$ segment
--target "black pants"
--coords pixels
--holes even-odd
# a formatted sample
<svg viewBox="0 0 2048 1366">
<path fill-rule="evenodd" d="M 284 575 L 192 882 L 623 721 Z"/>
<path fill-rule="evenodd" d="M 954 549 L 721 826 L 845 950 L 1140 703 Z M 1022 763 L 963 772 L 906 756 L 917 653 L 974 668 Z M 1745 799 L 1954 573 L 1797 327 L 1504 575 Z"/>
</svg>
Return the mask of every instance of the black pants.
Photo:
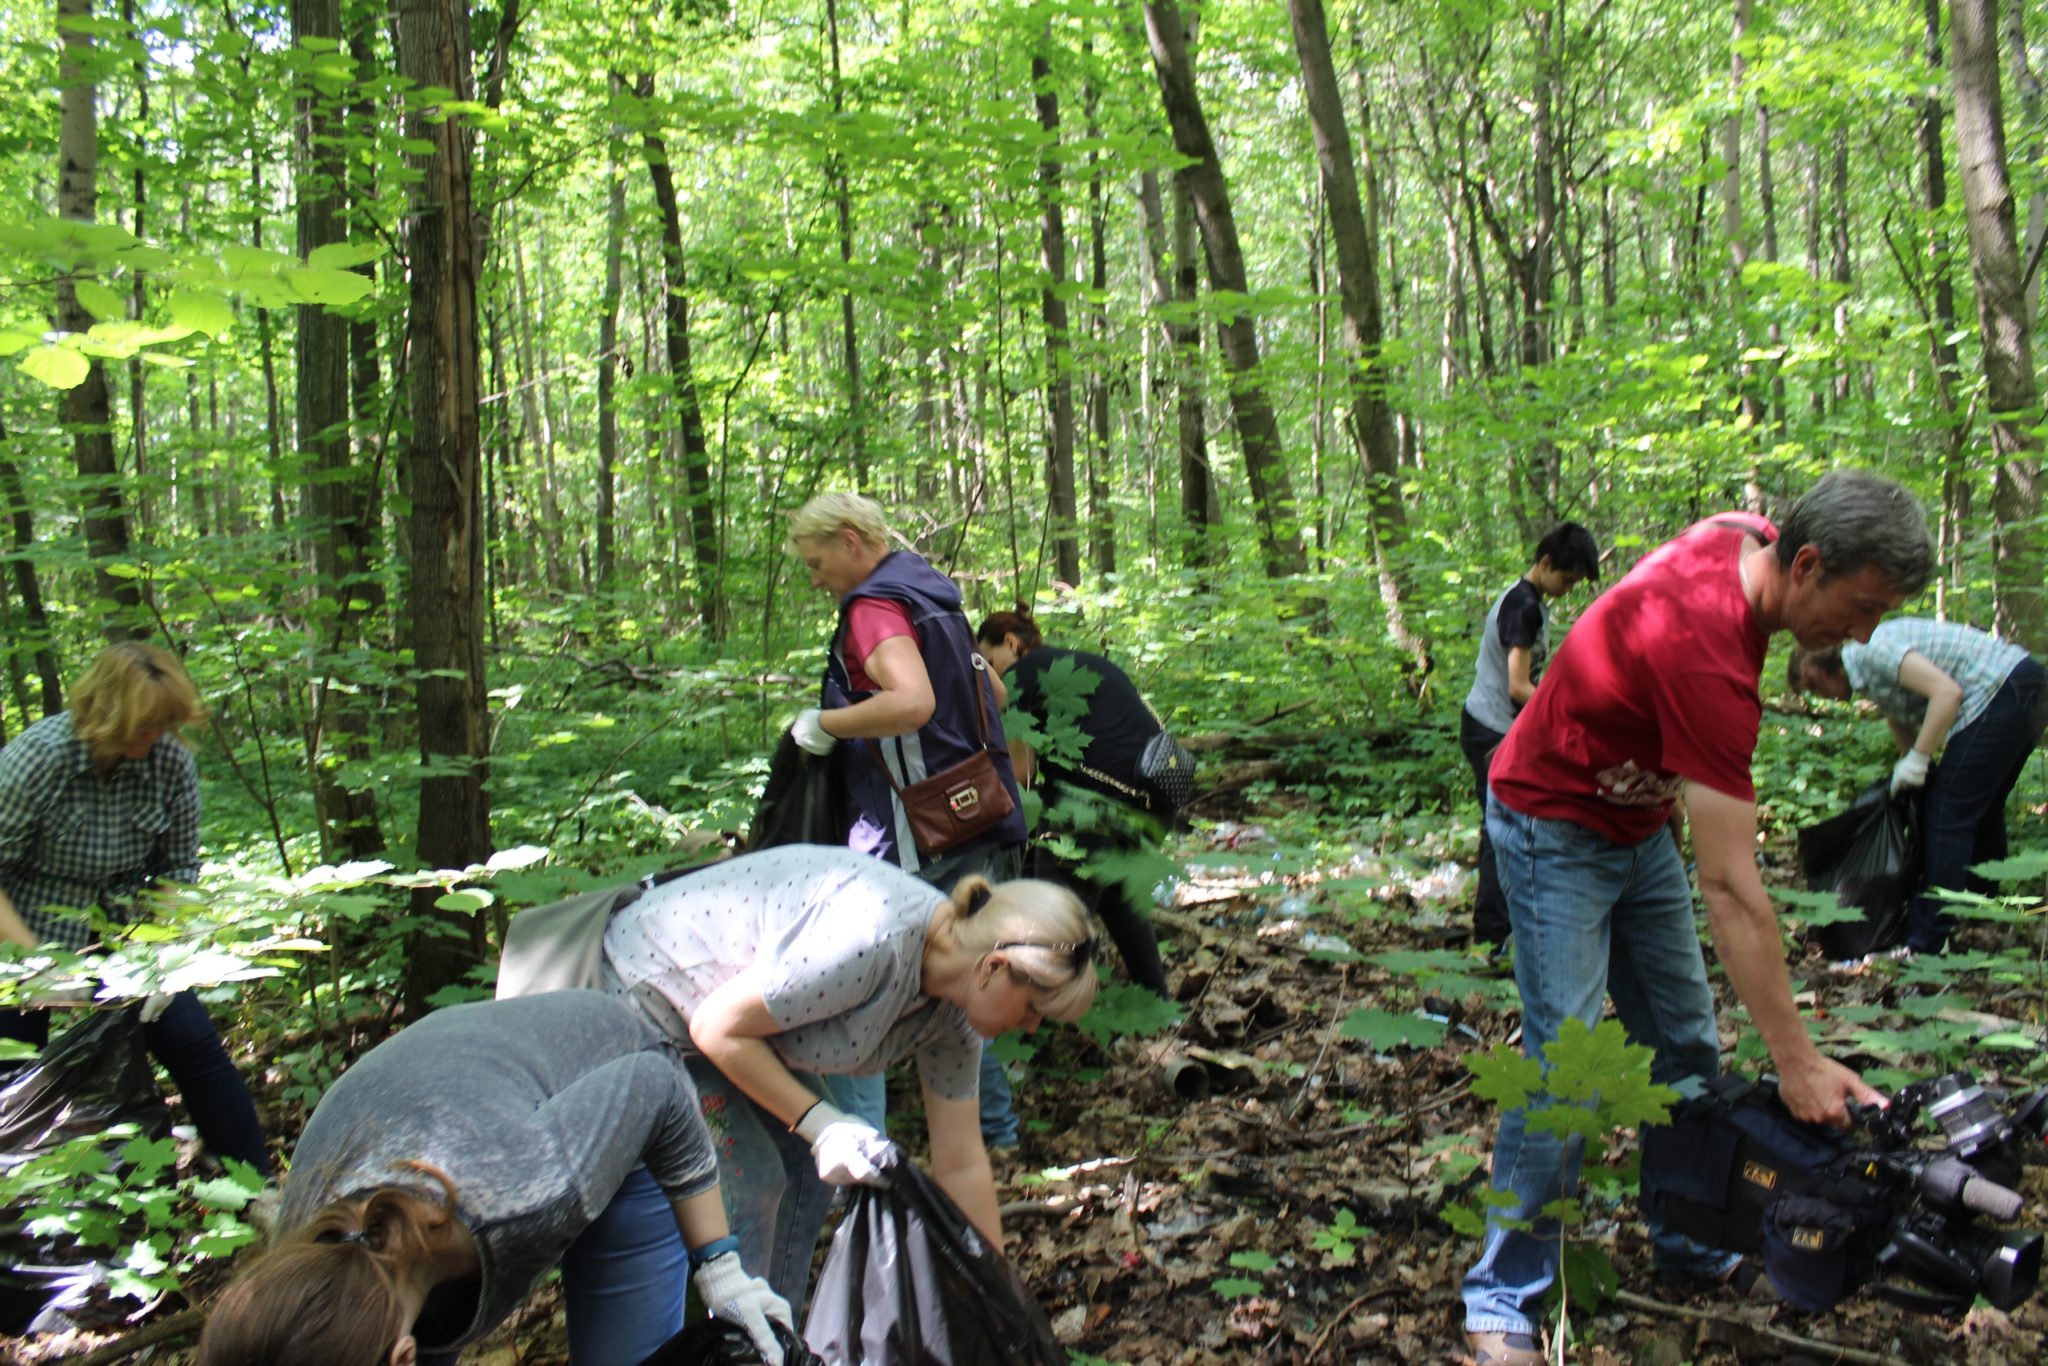
<svg viewBox="0 0 2048 1366">
<path fill-rule="evenodd" d="M 1034 844 L 1026 855 L 1026 876 L 1062 883 L 1072 889 L 1081 900 L 1100 919 L 1121 956 L 1130 980 L 1165 998 L 1170 994 L 1149 914 L 1133 905 L 1121 881 L 1099 881 L 1083 876 L 1078 869 L 1087 859 L 1071 863 Z M 1098 836 L 1076 836 L 1086 854 L 1128 847 Z"/>
<path fill-rule="evenodd" d="M 1505 943 L 1512 931 L 1491 843 L 1484 822 L 1490 764 L 1495 751 L 1506 737 L 1477 720 L 1468 710 L 1461 710 L 1459 745 L 1473 772 L 1480 815 L 1480 827 L 1477 869 L 1478 889 L 1474 902 L 1473 929 L 1475 941 L 1500 945 Z"/>
</svg>

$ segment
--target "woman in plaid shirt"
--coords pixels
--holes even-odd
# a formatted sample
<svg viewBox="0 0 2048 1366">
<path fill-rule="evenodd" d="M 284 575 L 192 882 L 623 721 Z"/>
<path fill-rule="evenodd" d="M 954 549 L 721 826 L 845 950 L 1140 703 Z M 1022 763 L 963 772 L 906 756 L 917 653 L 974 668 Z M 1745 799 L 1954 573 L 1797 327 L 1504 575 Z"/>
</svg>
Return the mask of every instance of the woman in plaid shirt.
<svg viewBox="0 0 2048 1366">
<path fill-rule="evenodd" d="M 1996 894 L 1995 885 L 1966 871 L 1974 865 L 2008 856 L 2004 808 L 2043 732 L 2048 703 L 2048 671 L 2022 647 L 1959 623 L 1896 617 L 1877 626 L 1866 645 L 1852 642 L 1827 652 L 1795 650 L 1788 664 L 1789 687 L 1841 701 L 1856 693 L 1873 702 L 1888 721 L 1902 753 L 1892 774 L 1891 791 L 1925 788 L 1922 818 L 1923 891 L 1910 906 L 1905 947 L 1915 952 L 1941 952 L 1952 926 L 1933 890 L 1946 888 Z"/>
<path fill-rule="evenodd" d="M 199 797 L 196 764 L 177 731 L 207 716 L 194 686 L 176 657 L 159 647 L 126 641 L 104 649 L 69 692 L 66 711 L 37 722 L 0 750 L 0 942 L 32 947 L 46 941 L 75 951 L 88 947 L 94 935 L 83 910 L 96 906 L 118 924 L 136 914 L 136 897 L 160 881 L 191 884 L 198 876 Z M 177 1085 L 205 1144 L 217 1157 L 238 1157 L 267 1175 L 270 1163 L 251 1099 L 197 996 L 189 991 L 149 1000 L 142 1008 L 144 1039 Z M 0 1036 L 41 1046 L 49 1040 L 49 1015 L 43 1010 L 0 1010 Z"/>
</svg>

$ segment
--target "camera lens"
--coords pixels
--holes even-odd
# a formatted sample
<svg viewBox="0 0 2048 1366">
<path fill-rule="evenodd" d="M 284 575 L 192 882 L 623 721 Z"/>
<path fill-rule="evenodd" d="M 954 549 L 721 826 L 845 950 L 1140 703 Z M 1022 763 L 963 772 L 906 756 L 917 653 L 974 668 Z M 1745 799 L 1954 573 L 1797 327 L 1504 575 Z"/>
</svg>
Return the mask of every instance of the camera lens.
<svg viewBox="0 0 2048 1366">
<path fill-rule="evenodd" d="M 1979 1267 L 1980 1291 L 1995 1308 L 2008 1311 L 2025 1302 L 2032 1294 L 2037 1284 L 2042 1262 L 2043 1240 L 2041 1234 L 2021 1231 L 2008 1233 L 1990 1244 Z"/>
</svg>

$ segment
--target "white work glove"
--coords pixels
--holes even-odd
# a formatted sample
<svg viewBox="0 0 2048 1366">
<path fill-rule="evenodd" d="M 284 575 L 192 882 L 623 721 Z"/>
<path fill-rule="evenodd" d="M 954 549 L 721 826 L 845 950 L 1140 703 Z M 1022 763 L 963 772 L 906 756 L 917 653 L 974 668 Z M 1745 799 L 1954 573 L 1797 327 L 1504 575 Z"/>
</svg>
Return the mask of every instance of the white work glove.
<svg viewBox="0 0 2048 1366">
<path fill-rule="evenodd" d="M 153 1023 L 162 1016 L 174 999 L 174 993 L 156 993 L 144 998 L 139 1014 L 140 1022 L 144 1024 Z"/>
<path fill-rule="evenodd" d="M 1916 789 L 1924 786 L 1927 780 L 1930 764 L 1930 756 L 1916 748 L 1908 750 L 1895 764 L 1890 781 L 1890 794 L 1896 796 L 1905 789 Z"/>
<path fill-rule="evenodd" d="M 810 1143 L 820 1179 L 830 1185 L 843 1186 L 858 1184 L 883 1186 L 887 1184 L 877 1164 L 893 1147 L 884 1135 L 863 1121 L 845 1114 L 821 1100 L 799 1120 L 795 1132 Z"/>
<path fill-rule="evenodd" d="M 701 1301 L 714 1316 L 744 1328 L 766 1366 L 782 1366 L 784 1354 L 770 1320 L 778 1321 L 794 1333 L 793 1317 L 789 1305 L 760 1278 L 747 1275 L 736 1252 L 728 1251 L 697 1268 L 692 1281 Z"/>
<path fill-rule="evenodd" d="M 820 709 L 813 707 L 800 711 L 792 723 L 791 732 L 798 745 L 811 754 L 822 756 L 829 754 L 837 742 L 837 738 L 824 730 L 820 722 Z"/>
</svg>

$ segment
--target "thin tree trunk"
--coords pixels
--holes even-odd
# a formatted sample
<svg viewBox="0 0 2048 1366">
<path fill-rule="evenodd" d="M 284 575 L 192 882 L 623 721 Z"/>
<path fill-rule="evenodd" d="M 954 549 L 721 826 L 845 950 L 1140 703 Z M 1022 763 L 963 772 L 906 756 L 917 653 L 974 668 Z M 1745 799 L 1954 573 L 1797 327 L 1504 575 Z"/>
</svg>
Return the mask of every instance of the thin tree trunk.
<svg viewBox="0 0 2048 1366">
<path fill-rule="evenodd" d="M 2019 157 L 2022 164 L 2038 167 L 2043 156 L 2042 120 L 2048 109 L 2040 77 L 2033 68 L 2027 42 L 2024 3 L 2014 0 L 2006 6 L 2005 27 L 2011 75 L 2023 134 Z M 2048 194 L 2037 175 L 2027 196 L 2023 260 L 2031 263 L 2039 260 L 2044 237 L 2048 237 Z M 2040 270 L 2036 267 L 2025 280 L 2026 316 L 2030 327 L 2038 323 L 2041 286 Z"/>
<path fill-rule="evenodd" d="M 2044 620 L 2041 553 L 2034 524 L 2040 513 L 2039 405 L 2002 118 L 1996 0 L 1951 0 L 1951 25 L 1956 128 L 1974 278 L 1994 456 L 1992 507 L 1996 532 L 1994 621 L 2002 634 L 2036 652 L 2048 644 L 2048 620 Z"/>
<path fill-rule="evenodd" d="M 1741 126 L 1747 61 L 1742 46 L 1751 18 L 1752 0 L 1732 0 L 1733 20 L 1730 96 L 1732 107 L 1722 124 L 1721 155 L 1725 167 L 1721 183 L 1723 234 L 1729 255 L 1728 296 L 1738 358 L 1748 350 L 1747 300 L 1744 273 L 1751 254 L 1745 230 L 1741 189 Z M 1754 364 L 1739 358 L 1737 363 L 1740 421 L 1752 444 L 1765 414 L 1755 383 Z M 1761 471 L 1752 463 L 1746 499 L 1751 511 L 1762 511 Z"/>
<path fill-rule="evenodd" d="M 1039 125 L 1049 139 L 1038 166 L 1041 213 L 1041 266 L 1045 278 L 1040 290 L 1041 320 L 1045 330 L 1049 432 L 1046 479 L 1056 576 L 1063 584 L 1078 585 L 1080 578 L 1078 515 L 1074 465 L 1075 425 L 1069 321 L 1063 290 L 1068 280 L 1064 216 L 1060 201 L 1062 169 L 1059 154 L 1059 114 L 1049 58 L 1042 48 L 1031 56 L 1034 99 Z M 1050 34 L 1041 32 L 1041 42 L 1050 44 Z"/>
<path fill-rule="evenodd" d="M 1100 151 L 1101 133 L 1098 115 L 1099 94 L 1092 83 L 1084 86 L 1084 106 L 1090 145 L 1088 178 L 1090 283 L 1093 301 L 1089 306 L 1089 321 L 1095 349 L 1084 392 L 1085 426 L 1088 436 L 1089 515 L 1091 556 L 1098 576 L 1112 574 L 1117 570 L 1115 520 L 1109 477 L 1112 431 L 1107 363 L 1111 340 L 1111 326 L 1107 307 L 1108 279 L 1106 247 L 1108 217 Z"/>
<path fill-rule="evenodd" d="M 1766 263 L 1775 264 L 1778 259 L 1778 243 L 1776 209 L 1776 191 L 1771 153 L 1771 118 L 1769 108 L 1760 104 L 1757 113 L 1758 153 L 1758 204 L 1761 220 L 1760 255 Z M 1775 358 L 1770 361 L 1771 420 L 1776 437 L 1782 440 L 1787 429 L 1786 390 L 1780 361 Z M 1768 325 L 1767 334 L 1774 358 L 1783 344 L 1782 325 L 1775 316 Z"/>
<path fill-rule="evenodd" d="M 31 654 L 40 685 L 40 703 L 43 717 L 53 715 L 66 707 L 53 647 L 53 639 L 32 554 L 34 543 L 33 517 L 20 472 L 12 460 L 0 460 L 0 503 L 4 505 L 11 529 L 13 581 L 22 603 L 25 631 L 9 633 L 10 655 L 19 670 L 22 655 Z M 0 428 L 0 443 L 6 440 L 5 428 Z"/>
<path fill-rule="evenodd" d="M 867 446 L 864 400 L 853 291 L 850 283 L 841 291 L 842 361 L 847 383 L 848 418 L 857 489 L 867 492 L 871 478 L 870 458 Z M 827 155 L 827 179 L 835 207 L 841 262 L 850 280 L 854 256 L 854 246 L 850 181 L 837 150 Z M 825 0 L 831 65 L 830 96 L 835 117 L 844 114 L 844 93 L 837 0 Z"/>
<path fill-rule="evenodd" d="M 1395 556 L 1406 535 L 1406 514 L 1397 434 L 1388 395 L 1390 377 L 1383 354 L 1381 297 L 1374 232 L 1363 211 L 1340 85 L 1331 55 L 1322 0 L 1288 0 L 1288 9 L 1304 80 L 1307 108 L 1317 152 L 1338 271 L 1338 289 L 1350 403 L 1350 429 L 1365 477 L 1376 570 L 1389 633 L 1411 660 L 1416 679 L 1428 670 L 1427 647 L 1409 624 Z"/>
<path fill-rule="evenodd" d="M 1178 7 L 1172 0 L 1148 0 L 1143 7 L 1154 66 L 1177 149 L 1193 163 L 1184 168 L 1202 235 L 1212 291 L 1241 297 L 1249 293 L 1247 274 L 1223 170 L 1201 106 Z M 1254 503 L 1263 567 L 1270 578 L 1305 573 L 1307 564 L 1277 419 L 1258 374 L 1259 350 L 1252 311 L 1240 305 L 1218 328 L 1220 347 L 1231 375 L 1230 396 Z"/>
<path fill-rule="evenodd" d="M 112 605 L 102 622 L 102 632 L 112 641 L 130 637 L 142 602 L 139 579 L 110 572 L 115 564 L 125 565 L 129 552 L 129 529 L 111 426 L 110 402 L 104 362 L 91 356 L 84 381 L 62 393 L 59 410 L 72 438 L 74 463 L 83 488 L 83 528 L 98 595 Z M 84 73 L 92 66 L 91 0 L 57 0 L 61 51 L 58 207 L 61 218 L 88 224 L 96 221 L 98 160 L 96 103 L 97 87 Z M 94 319 L 79 302 L 73 277 L 64 273 L 56 282 L 56 329 L 79 335 L 91 329 Z"/>
<path fill-rule="evenodd" d="M 1922 103 L 1918 130 L 1923 162 L 1928 224 L 1926 262 L 1933 319 L 1930 344 L 1936 402 L 1944 418 L 1943 492 L 1939 544 L 1948 572 L 1937 581 L 1937 611 L 1945 610 L 1950 582 L 1960 582 L 1959 548 L 1970 499 L 1966 473 L 1967 431 L 1959 409 L 1960 367 L 1956 344 L 1957 320 L 1946 220 L 1947 192 L 1941 85 L 1946 70 L 1941 43 L 1942 20 L 1940 0 L 1922 0 L 1929 87 Z"/>
<path fill-rule="evenodd" d="M 675 416 L 680 437 L 691 555 L 697 573 L 698 603 L 708 637 L 715 641 L 724 639 L 726 624 L 709 457 L 699 398 L 692 369 L 687 278 L 679 207 L 664 138 L 649 130 L 643 140 L 661 222 L 664 267 L 665 331 Z M 652 94 L 652 77 L 641 77 L 643 96 Z"/>
<path fill-rule="evenodd" d="M 1186 532 L 1181 558 L 1185 567 L 1200 568 L 1218 562 L 1219 520 L 1214 514 L 1216 500 L 1206 445 L 1206 412 L 1199 376 L 1201 338 L 1198 327 L 1187 320 L 1180 307 L 1192 304 L 1198 289 L 1198 268 L 1195 261 L 1193 213 L 1177 172 L 1174 181 L 1171 265 L 1167 254 L 1168 236 L 1157 173 L 1148 171 L 1141 176 L 1139 202 L 1153 268 L 1149 302 L 1158 315 L 1167 350 L 1163 368 L 1169 371 L 1175 398 L 1175 436 L 1181 512 Z"/>
<path fill-rule="evenodd" d="M 618 317 L 622 295 L 623 255 L 626 220 L 626 191 L 624 174 L 609 152 L 606 161 L 607 195 L 607 219 L 604 286 L 600 306 L 598 392 L 598 485 L 596 490 L 595 565 L 595 589 L 607 605 L 617 569 L 616 530 L 616 487 L 619 445 L 618 436 L 617 385 L 619 337 Z M 626 90 L 625 79 L 615 71 L 609 79 L 614 98 Z"/>
<path fill-rule="evenodd" d="M 412 552 L 409 594 L 422 760 L 432 770 L 421 779 L 416 855 L 427 868 L 460 869 L 487 859 L 491 846 L 488 794 L 488 699 L 484 672 L 477 306 L 477 246 L 472 233 L 471 134 L 463 118 L 432 121 L 422 109 L 406 119 L 406 137 L 433 150 L 406 153 L 414 178 L 405 240 L 411 279 L 407 368 L 412 427 L 405 448 Z M 426 927 L 409 937 L 403 994 L 410 1014 L 423 1013 L 435 993 L 459 980 L 483 956 L 483 921 L 478 913 L 440 909 L 440 888 L 415 889 L 410 910 Z M 446 88 L 464 99 L 470 84 L 469 15 L 459 0 L 400 0 L 397 16 L 399 72 L 418 86 Z"/>
<path fill-rule="evenodd" d="M 134 522 L 138 537 L 147 545 L 152 521 L 148 479 L 149 473 L 148 449 L 149 425 L 144 362 L 139 354 L 128 361 L 131 448 L 135 498 Z M 135 33 L 135 0 L 122 0 L 122 19 L 138 42 L 138 54 L 133 64 L 137 93 L 136 127 L 150 128 L 150 84 L 147 60 L 140 47 L 140 35 Z M 148 202 L 145 158 L 138 156 L 132 171 L 132 232 L 139 241 L 147 238 L 146 207 Z M 129 319 L 140 323 L 147 315 L 147 271 L 135 270 L 129 302 Z"/>
</svg>

